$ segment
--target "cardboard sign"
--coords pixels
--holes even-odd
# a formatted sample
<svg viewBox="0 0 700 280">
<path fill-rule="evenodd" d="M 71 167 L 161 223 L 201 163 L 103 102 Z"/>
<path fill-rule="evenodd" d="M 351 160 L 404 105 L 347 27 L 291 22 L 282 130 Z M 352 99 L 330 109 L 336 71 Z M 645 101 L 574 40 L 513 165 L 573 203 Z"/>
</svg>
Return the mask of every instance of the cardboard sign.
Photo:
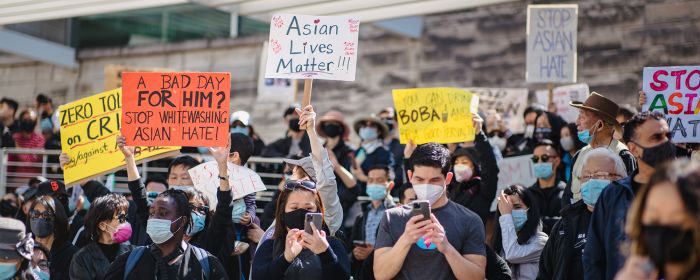
<svg viewBox="0 0 700 280">
<path fill-rule="evenodd" d="M 122 97 L 121 89 L 115 89 L 82 99 L 63 105 L 58 108 L 60 115 L 62 151 L 67 154 L 70 159 L 68 164 L 64 168 L 64 180 L 67 186 L 80 180 L 92 178 L 121 169 L 125 163 L 123 155 L 117 146 L 116 139 L 120 132 Z M 135 158 L 139 162 L 147 159 L 152 160 L 177 154 L 181 147 L 156 147 L 136 147 Z"/>
<path fill-rule="evenodd" d="M 279 102 L 284 104 L 291 105 L 295 100 L 297 89 L 297 82 L 293 79 L 271 78 L 266 78 L 265 76 L 267 57 L 268 42 L 264 42 L 260 59 L 260 66 L 259 70 L 257 91 L 258 91 L 257 101 L 266 102 Z"/>
<path fill-rule="evenodd" d="M 418 88 L 414 89 L 393 89 L 393 97 L 399 126 L 400 140 L 402 144 L 412 140 L 417 144 L 422 144 L 430 142 L 445 143 L 455 143 L 473 141 L 475 137 L 475 132 L 472 122 L 471 112 L 476 112 L 478 108 L 478 97 L 470 92 L 462 89 L 454 88 Z"/>
<path fill-rule="evenodd" d="M 698 126 L 700 119 L 698 115 L 700 112 L 700 66 L 677 66 L 673 67 L 645 67 L 643 71 L 643 90 L 646 95 L 646 102 L 643 107 L 643 111 L 662 111 L 666 116 L 667 120 L 673 139 L 673 143 L 700 143 L 700 132 Z"/>
<path fill-rule="evenodd" d="M 198 146 L 202 147 L 225 146 L 229 135 L 229 125 L 230 73 L 167 73 L 123 72 L 123 89 L 124 93 L 123 104 L 122 133 L 126 138 L 127 144 L 131 146 Z"/>
<path fill-rule="evenodd" d="M 229 183 L 231 188 L 233 200 L 239 199 L 249 194 L 260 191 L 267 190 L 260 176 L 249 168 L 228 163 L 228 169 Z M 215 210 L 217 203 L 217 192 L 220 181 L 217 163 L 213 160 L 199 165 L 193 168 L 188 170 L 195 187 L 200 190 L 208 196 L 210 201 L 210 206 Z"/>
<path fill-rule="evenodd" d="M 523 133 L 525 128 L 523 117 L 524 111 L 527 106 L 528 90 L 524 88 L 466 88 L 466 89 L 479 96 L 479 109 L 484 112 L 493 109 L 499 113 L 505 122 L 507 128 L 514 133 Z"/>
<path fill-rule="evenodd" d="M 358 38 L 360 19 L 352 16 L 312 16 L 285 14 L 277 14 L 272 16 L 270 27 L 270 35 L 265 78 L 309 79 L 321 79 L 351 81 L 355 80 L 358 45 Z"/>
<path fill-rule="evenodd" d="M 589 86 L 586 84 L 575 84 L 553 88 L 553 102 L 556 106 L 557 112 L 564 120 L 570 123 L 574 123 L 579 113 L 579 109 L 573 107 L 569 105 L 569 102 L 576 101 L 584 102 L 589 96 Z M 535 91 L 538 103 L 546 107 L 549 102 L 548 90 Z"/>
<path fill-rule="evenodd" d="M 527 18 L 527 63 L 526 79 L 528 83 L 575 83 L 577 74 L 577 26 L 578 4 L 565 4 L 563 5 L 528 5 Z"/>
<path fill-rule="evenodd" d="M 526 155 L 504 158 L 499 164 L 499 169 L 497 189 L 497 195 L 499 195 L 504 188 L 515 184 L 519 184 L 527 188 L 533 185 L 537 180 L 533 171 L 532 154 Z M 491 207 L 491 211 L 495 211 L 497 206 L 497 201 L 494 200 Z"/>
</svg>

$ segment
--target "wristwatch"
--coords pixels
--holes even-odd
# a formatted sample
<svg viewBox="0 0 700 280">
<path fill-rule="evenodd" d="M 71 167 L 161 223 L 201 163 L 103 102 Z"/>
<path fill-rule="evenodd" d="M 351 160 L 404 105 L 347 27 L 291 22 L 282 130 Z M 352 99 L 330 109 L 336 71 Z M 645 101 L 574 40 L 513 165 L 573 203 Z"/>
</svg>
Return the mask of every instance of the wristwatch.
<svg viewBox="0 0 700 280">
<path fill-rule="evenodd" d="M 228 178 L 229 177 L 225 176 L 218 175 L 218 178 L 221 180 L 228 180 Z"/>
</svg>

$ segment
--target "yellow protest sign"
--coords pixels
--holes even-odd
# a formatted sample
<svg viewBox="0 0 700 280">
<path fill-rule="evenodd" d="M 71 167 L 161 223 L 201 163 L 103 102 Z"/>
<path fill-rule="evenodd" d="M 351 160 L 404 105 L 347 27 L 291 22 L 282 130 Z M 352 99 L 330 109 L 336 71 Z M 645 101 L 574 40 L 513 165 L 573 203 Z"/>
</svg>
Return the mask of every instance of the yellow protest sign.
<svg viewBox="0 0 700 280">
<path fill-rule="evenodd" d="M 72 102 L 59 107 L 61 128 L 61 137 L 62 151 L 67 154 L 70 160 L 64 168 L 64 180 L 66 184 L 71 184 L 80 180 L 87 179 L 116 171 L 122 168 L 125 163 L 124 157 L 116 143 L 116 139 L 120 133 L 121 121 L 121 87 Z M 135 156 L 136 161 L 151 160 L 176 154 L 181 147 L 136 147 Z"/>
<path fill-rule="evenodd" d="M 392 92 L 397 115 L 397 121 L 399 125 L 400 141 L 403 145 L 412 139 L 416 144 L 422 144 L 430 142 L 445 143 L 455 143 L 469 141 L 473 141 L 475 137 L 475 132 L 472 122 L 471 112 L 476 112 L 478 105 L 478 97 L 470 92 L 462 89 L 454 88 L 417 88 L 413 89 L 396 89 Z"/>
</svg>

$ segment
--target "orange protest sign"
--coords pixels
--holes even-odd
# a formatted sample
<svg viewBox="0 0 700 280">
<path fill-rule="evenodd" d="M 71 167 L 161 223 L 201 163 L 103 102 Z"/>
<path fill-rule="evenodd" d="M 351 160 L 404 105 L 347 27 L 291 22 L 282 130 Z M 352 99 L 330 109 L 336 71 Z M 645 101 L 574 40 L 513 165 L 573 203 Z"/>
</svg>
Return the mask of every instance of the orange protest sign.
<svg viewBox="0 0 700 280">
<path fill-rule="evenodd" d="M 143 72 L 125 72 L 122 76 L 123 105 L 122 132 L 126 139 L 127 145 L 134 146 L 225 146 L 228 138 L 230 87 L 230 73 L 200 73 L 178 72 L 163 73 Z"/>
</svg>

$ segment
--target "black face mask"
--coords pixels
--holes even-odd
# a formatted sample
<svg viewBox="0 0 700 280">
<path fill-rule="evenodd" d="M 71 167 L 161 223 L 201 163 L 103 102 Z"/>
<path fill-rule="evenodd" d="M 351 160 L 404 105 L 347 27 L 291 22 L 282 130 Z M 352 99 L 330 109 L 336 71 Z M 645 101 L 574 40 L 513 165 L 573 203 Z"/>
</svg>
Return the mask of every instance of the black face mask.
<svg viewBox="0 0 700 280">
<path fill-rule="evenodd" d="M 308 210 L 304 209 L 296 209 L 296 210 L 289 212 L 284 213 L 283 218 L 283 220 L 288 229 L 297 229 L 304 230 L 305 226 L 305 217 L 307 213 L 311 213 Z"/>
<path fill-rule="evenodd" d="M 6 200 L 2 200 L 2 202 L 0 202 L 0 216 L 7 217 L 14 217 L 18 211 L 18 207 L 14 205 L 13 205 L 12 201 Z"/>
<path fill-rule="evenodd" d="M 634 142 L 638 146 L 643 149 L 643 152 L 641 160 L 647 164 L 655 168 L 659 167 L 663 163 L 676 158 L 676 148 L 674 144 L 669 141 L 665 142 L 652 147 L 646 148 Z"/>
<path fill-rule="evenodd" d="M 28 132 L 32 132 L 36 126 L 36 122 L 31 120 L 26 120 L 24 119 L 19 122 L 19 127 L 21 131 Z"/>
<path fill-rule="evenodd" d="M 49 236 L 54 233 L 54 224 L 52 220 L 44 218 L 38 218 L 36 219 L 31 219 L 30 222 L 30 227 L 32 232 L 36 236 L 40 238 L 44 238 Z"/>
<path fill-rule="evenodd" d="M 301 129 L 299 123 L 298 124 L 299 120 L 298 118 L 294 118 L 296 119 L 291 119 L 289 122 L 289 129 L 295 132 L 297 132 L 301 131 Z"/>
<path fill-rule="evenodd" d="M 343 132 L 343 128 L 341 125 L 334 123 L 324 123 L 321 129 L 323 130 L 323 131 L 328 137 L 333 138 L 338 136 L 342 134 Z"/>
<path fill-rule="evenodd" d="M 654 263 L 657 268 L 662 269 L 666 263 L 676 263 L 685 261 L 690 257 L 692 248 L 694 249 L 692 231 L 673 226 L 651 225 L 643 225 L 641 230 L 642 238 L 644 242 L 644 246 L 649 256 L 650 260 Z"/>
<path fill-rule="evenodd" d="M 550 128 L 537 128 L 535 131 L 534 135 L 535 139 L 540 140 L 540 141 L 543 140 L 547 139 L 551 140 L 552 133 L 552 129 Z"/>
<path fill-rule="evenodd" d="M 688 158 L 688 160 L 691 156 L 692 150 L 689 150 L 689 149 L 676 146 L 676 157 L 679 158 Z"/>
<path fill-rule="evenodd" d="M 389 131 L 393 130 L 394 128 L 394 124 L 393 120 L 387 119 L 388 120 L 383 120 L 384 124 L 388 127 Z"/>
</svg>

